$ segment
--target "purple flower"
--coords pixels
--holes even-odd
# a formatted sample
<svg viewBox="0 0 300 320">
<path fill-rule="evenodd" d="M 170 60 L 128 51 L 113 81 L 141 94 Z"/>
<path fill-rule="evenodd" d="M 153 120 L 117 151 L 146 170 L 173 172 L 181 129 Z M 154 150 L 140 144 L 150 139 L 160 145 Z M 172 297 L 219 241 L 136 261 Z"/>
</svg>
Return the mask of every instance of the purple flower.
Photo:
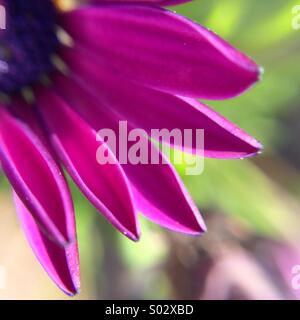
<svg viewBox="0 0 300 320">
<path fill-rule="evenodd" d="M 99 165 L 96 160 L 97 149 L 101 146 L 105 148 L 109 158 L 115 160 L 116 156 L 104 141 L 96 141 L 96 131 L 102 128 L 116 128 L 120 120 L 127 120 L 130 128 L 142 128 L 149 132 L 153 128 L 205 129 L 205 156 L 217 158 L 239 158 L 256 154 L 262 147 L 256 140 L 195 98 L 216 99 L 232 98 L 242 93 L 259 79 L 259 68 L 254 62 L 207 29 L 160 6 L 184 1 L 145 0 L 141 4 L 134 1 L 91 1 L 89 5 L 65 12 L 60 11 L 51 0 L 1 0 L 0 4 L 6 6 L 7 20 L 7 30 L 1 30 L 0 53 L 1 66 L 0 79 L 1 104 L 0 109 L 0 157 L 2 168 L 12 186 L 17 209 L 22 226 L 33 251 L 50 276 L 63 291 L 71 295 L 79 291 L 79 265 L 73 204 L 62 166 L 89 200 L 119 231 L 136 241 L 140 235 L 137 213 L 142 212 L 147 218 L 169 229 L 193 235 L 205 232 L 205 225 L 196 207 L 171 164 L 147 165 L 119 164 Z M 57 30 L 57 25 L 69 35 Z"/>
</svg>

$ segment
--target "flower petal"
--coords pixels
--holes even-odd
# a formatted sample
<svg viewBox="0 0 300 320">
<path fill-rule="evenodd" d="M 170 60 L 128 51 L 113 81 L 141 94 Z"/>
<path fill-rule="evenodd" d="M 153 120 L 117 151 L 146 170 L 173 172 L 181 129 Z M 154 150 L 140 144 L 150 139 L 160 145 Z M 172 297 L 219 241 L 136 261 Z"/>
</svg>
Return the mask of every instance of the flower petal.
<svg viewBox="0 0 300 320">
<path fill-rule="evenodd" d="M 0 158 L 3 169 L 15 191 L 21 199 L 43 230 L 51 239 L 62 245 L 75 240 L 74 235 L 75 226 L 73 206 L 69 190 L 61 170 L 52 156 L 50 151 L 36 134 L 20 119 L 16 119 L 4 106 L 0 106 Z M 30 108 L 24 105 L 23 108 Z"/>
<path fill-rule="evenodd" d="M 226 119 L 208 107 L 194 99 L 175 96 L 149 88 L 143 87 L 133 83 L 124 81 L 116 74 L 111 73 L 109 69 L 97 63 L 97 59 L 82 49 L 71 48 L 71 49 L 66 48 L 62 51 L 62 55 L 67 62 L 73 72 L 85 81 L 96 92 L 101 92 L 101 99 L 118 113 L 125 119 L 138 128 L 144 128 L 150 136 L 153 129 L 167 129 L 171 132 L 174 129 L 179 129 L 183 136 L 184 130 L 191 129 L 193 134 L 193 139 L 192 150 L 185 150 L 193 153 L 197 153 L 196 129 L 203 129 L 205 137 L 205 146 L 204 155 L 208 157 L 221 158 L 240 158 L 249 156 L 258 152 L 262 147 L 260 143 Z M 182 144 L 177 147 L 182 148 Z M 202 156 L 202 150 L 199 150 Z"/>
<path fill-rule="evenodd" d="M 211 99 L 221 99 L 233 97 L 243 92 L 259 79 L 260 70 L 255 63 L 209 30 L 173 12 L 150 6 L 117 4 L 116 3 L 80 9 L 66 13 L 61 16 L 61 25 L 75 40 L 97 53 L 100 62 L 111 67 L 111 73 L 120 73 L 129 80 L 178 95 Z"/>
<path fill-rule="evenodd" d="M 154 145 L 146 138 L 141 138 L 146 140 L 145 143 L 153 149 L 153 153 L 148 152 L 147 158 L 156 153 L 155 158 L 159 160 L 157 164 L 151 164 L 151 158 L 146 159 L 149 164 L 131 163 L 121 165 L 133 186 L 135 200 L 140 211 L 147 217 L 153 221 L 171 230 L 192 234 L 200 234 L 206 230 L 204 223 L 197 208 L 192 201 L 178 175 L 166 158 L 162 156 Z M 61 78 L 57 78 L 55 82 L 56 84 L 56 89 L 61 95 L 74 109 L 82 117 L 96 130 L 103 128 L 112 129 L 118 137 L 118 129 L 119 121 L 125 119 L 119 114 L 114 112 L 114 105 L 112 99 L 108 105 L 102 95 L 95 95 L 88 89 L 90 88 L 71 79 Z M 127 152 L 131 147 L 129 140 Z M 129 123 L 129 129 L 133 129 Z M 117 138 L 117 145 L 120 143 Z"/>
<path fill-rule="evenodd" d="M 58 246 L 50 240 L 41 232 L 39 227 L 29 211 L 27 210 L 25 206 L 16 194 L 14 194 L 15 203 L 20 221 L 27 239 L 35 255 L 45 270 L 60 289 L 64 291 L 66 294 L 71 295 L 78 293 L 80 286 L 79 255 L 78 254 L 77 242 L 75 241 L 64 248 Z"/>
<path fill-rule="evenodd" d="M 206 231 L 206 226 L 197 208 L 177 173 L 168 160 L 160 153 L 160 164 L 155 165 L 151 164 L 144 165 L 126 165 L 124 169 L 131 182 L 134 186 L 134 195 L 137 206 L 142 213 L 148 218 L 154 222 L 168 229 L 193 235 L 198 235 Z"/>
<path fill-rule="evenodd" d="M 100 5 L 106 2 L 110 3 L 114 2 L 115 3 L 119 2 L 122 3 L 134 4 L 132 3 L 139 4 L 151 5 L 164 6 L 170 6 L 177 5 L 188 2 L 190 2 L 193 0 L 91 0 L 90 2 L 93 4 L 98 4 Z"/>
<path fill-rule="evenodd" d="M 100 212 L 119 230 L 133 240 L 139 239 L 139 229 L 137 223 L 136 213 L 132 199 L 131 191 L 124 173 L 114 156 L 103 141 L 96 141 L 97 136 L 96 132 L 85 123 L 84 120 L 77 116 L 60 97 L 52 92 L 40 88 L 37 93 L 38 101 L 38 108 L 42 118 L 48 130 L 53 145 L 60 159 L 69 173 L 83 193 Z M 104 147 L 110 158 L 112 164 L 98 165 L 96 157 L 97 151 L 100 146 Z"/>
</svg>

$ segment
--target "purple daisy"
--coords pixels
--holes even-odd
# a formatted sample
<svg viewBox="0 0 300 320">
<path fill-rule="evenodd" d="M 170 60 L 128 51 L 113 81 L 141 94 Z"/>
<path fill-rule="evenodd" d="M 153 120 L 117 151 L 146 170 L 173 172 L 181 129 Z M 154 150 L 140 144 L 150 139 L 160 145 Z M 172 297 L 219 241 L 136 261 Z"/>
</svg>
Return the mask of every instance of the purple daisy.
<svg viewBox="0 0 300 320">
<path fill-rule="evenodd" d="M 0 50 L 1 67 L 0 72 L 0 157 L 2 168 L 14 190 L 14 197 L 19 217 L 27 238 L 36 256 L 54 282 L 66 293 L 72 295 L 78 292 L 80 284 L 79 275 L 79 263 L 74 212 L 71 195 L 62 168 L 68 173 L 88 200 L 120 231 L 131 239 L 138 240 L 139 236 L 138 212 L 167 229 L 197 236 L 205 231 L 205 225 L 196 206 L 188 194 L 178 175 L 170 163 L 154 165 L 113 164 L 99 165 L 96 160 L 97 149 L 102 145 L 111 159 L 117 158 L 105 142 L 96 140 L 98 130 L 102 128 L 117 128 L 119 121 L 126 120 L 131 128 L 142 128 L 149 132 L 153 128 L 205 129 L 205 156 L 216 158 L 240 158 L 256 154 L 262 147 L 256 140 L 214 111 L 195 99 L 223 99 L 235 97 L 245 91 L 259 79 L 260 69 L 255 63 L 209 30 L 160 6 L 185 2 L 180 0 L 110 1 L 94 1 L 69 11 L 62 11 L 51 0 L 1 0 L 0 4 L 6 8 L 7 28 L 1 31 Z"/>
</svg>

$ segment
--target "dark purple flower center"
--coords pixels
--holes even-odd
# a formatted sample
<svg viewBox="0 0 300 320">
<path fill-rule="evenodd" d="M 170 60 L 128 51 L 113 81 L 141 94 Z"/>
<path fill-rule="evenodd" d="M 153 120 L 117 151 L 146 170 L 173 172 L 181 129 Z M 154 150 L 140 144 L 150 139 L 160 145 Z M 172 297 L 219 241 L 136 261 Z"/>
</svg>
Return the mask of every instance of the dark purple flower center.
<svg viewBox="0 0 300 320">
<path fill-rule="evenodd" d="M 6 30 L 0 30 L 0 92 L 7 94 L 12 94 L 22 89 L 23 87 L 31 85 L 37 81 L 44 75 L 52 71 L 54 67 L 51 61 L 51 57 L 56 51 L 58 44 L 58 40 L 56 34 L 56 10 L 51 0 L 1 0 L 0 4 L 4 5 L 6 9 Z"/>
</svg>

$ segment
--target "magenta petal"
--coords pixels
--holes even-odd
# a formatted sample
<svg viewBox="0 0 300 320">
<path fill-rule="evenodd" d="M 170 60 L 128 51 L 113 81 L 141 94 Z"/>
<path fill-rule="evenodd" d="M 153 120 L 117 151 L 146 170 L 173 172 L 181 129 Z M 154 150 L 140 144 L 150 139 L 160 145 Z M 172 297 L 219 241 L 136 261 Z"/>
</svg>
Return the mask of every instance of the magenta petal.
<svg viewBox="0 0 300 320">
<path fill-rule="evenodd" d="M 149 88 L 144 87 L 125 81 L 117 75 L 110 72 L 110 70 L 102 66 L 92 59 L 87 52 L 75 48 L 71 49 L 66 48 L 62 51 L 62 55 L 68 63 L 73 72 L 79 75 L 93 90 L 101 95 L 101 100 L 122 117 L 138 128 L 144 128 L 150 135 L 152 129 L 167 129 L 170 131 L 174 129 L 180 129 L 182 133 L 187 129 L 192 129 L 193 134 L 199 129 L 203 129 L 205 137 L 205 148 L 204 155 L 208 157 L 221 158 L 238 158 L 250 156 L 258 152 L 262 147 L 260 143 L 226 119 L 208 107 L 194 99 L 175 96 Z M 195 153 L 197 147 L 194 136 L 194 141 L 192 153 Z M 202 154 L 202 150 L 198 150 Z M 56 81 L 60 82 L 59 78 Z"/>
<path fill-rule="evenodd" d="M 66 103 L 55 94 L 49 91 L 41 89 L 38 94 L 38 108 L 47 128 L 48 128 L 50 137 L 57 154 L 69 173 L 83 193 L 91 202 L 116 228 L 133 240 L 139 239 L 139 229 L 137 223 L 136 213 L 132 199 L 131 190 L 124 173 L 114 156 L 103 141 L 96 141 L 96 132 L 91 128 L 77 115 L 72 110 Z M 100 146 L 104 146 L 111 160 L 111 164 L 101 165 L 97 163 L 96 157 L 97 151 Z"/>
<path fill-rule="evenodd" d="M 91 0 L 90 3 L 94 4 L 98 4 L 100 5 L 106 2 L 110 3 L 114 2 L 115 3 L 117 2 L 131 4 L 142 4 L 149 5 L 166 6 L 170 6 L 177 5 L 188 2 L 190 2 L 193 0 Z"/>
<path fill-rule="evenodd" d="M 120 73 L 129 80 L 178 95 L 211 99 L 221 99 L 233 97 L 243 92 L 259 79 L 260 70 L 255 63 L 209 30 L 173 12 L 151 6 L 115 4 L 84 8 L 66 13 L 61 16 L 61 24 L 71 35 L 75 40 L 97 53 L 99 61 L 103 64 L 111 67 L 111 73 Z"/>
<path fill-rule="evenodd" d="M 168 229 L 193 235 L 197 235 L 206 231 L 206 226 L 197 208 L 177 173 L 168 160 L 164 158 L 164 164 L 150 165 L 125 165 L 124 169 L 131 182 L 134 186 L 134 192 L 135 200 L 140 211 L 148 218 L 154 222 Z"/>
<path fill-rule="evenodd" d="M 165 158 L 164 162 L 160 161 L 160 164 L 123 164 L 122 166 L 133 187 L 135 200 L 139 210 L 147 217 L 153 221 L 169 229 L 190 234 L 200 234 L 206 230 L 204 223 L 197 208 L 194 204 L 176 172 Z M 108 104 L 102 99 L 103 95 L 93 95 L 89 90 L 73 80 L 64 78 L 57 78 L 55 82 L 57 89 L 66 100 L 70 102 L 74 109 L 96 130 L 103 128 L 108 128 L 117 131 L 119 121 L 125 119 L 117 113 L 113 113 L 114 107 L 113 100 Z M 157 150 L 153 144 L 151 147 Z M 119 94 L 115 91 L 115 95 Z"/>
<path fill-rule="evenodd" d="M 58 246 L 50 240 L 43 234 L 35 221 L 18 196 L 14 194 L 15 203 L 20 221 L 28 241 L 34 253 L 41 264 L 46 271 L 59 288 L 69 295 L 73 295 L 79 292 L 80 285 L 79 257 L 78 253 L 77 242 L 75 241 L 64 248 Z"/>
<path fill-rule="evenodd" d="M 74 241 L 74 234 L 75 226 L 73 206 L 69 191 L 62 172 L 53 158 L 50 151 L 46 147 L 38 136 L 25 124 L 13 116 L 6 110 L 5 106 L 0 106 L 0 158 L 3 169 L 15 191 L 21 199 L 46 234 L 52 239 L 62 245 Z"/>
</svg>

